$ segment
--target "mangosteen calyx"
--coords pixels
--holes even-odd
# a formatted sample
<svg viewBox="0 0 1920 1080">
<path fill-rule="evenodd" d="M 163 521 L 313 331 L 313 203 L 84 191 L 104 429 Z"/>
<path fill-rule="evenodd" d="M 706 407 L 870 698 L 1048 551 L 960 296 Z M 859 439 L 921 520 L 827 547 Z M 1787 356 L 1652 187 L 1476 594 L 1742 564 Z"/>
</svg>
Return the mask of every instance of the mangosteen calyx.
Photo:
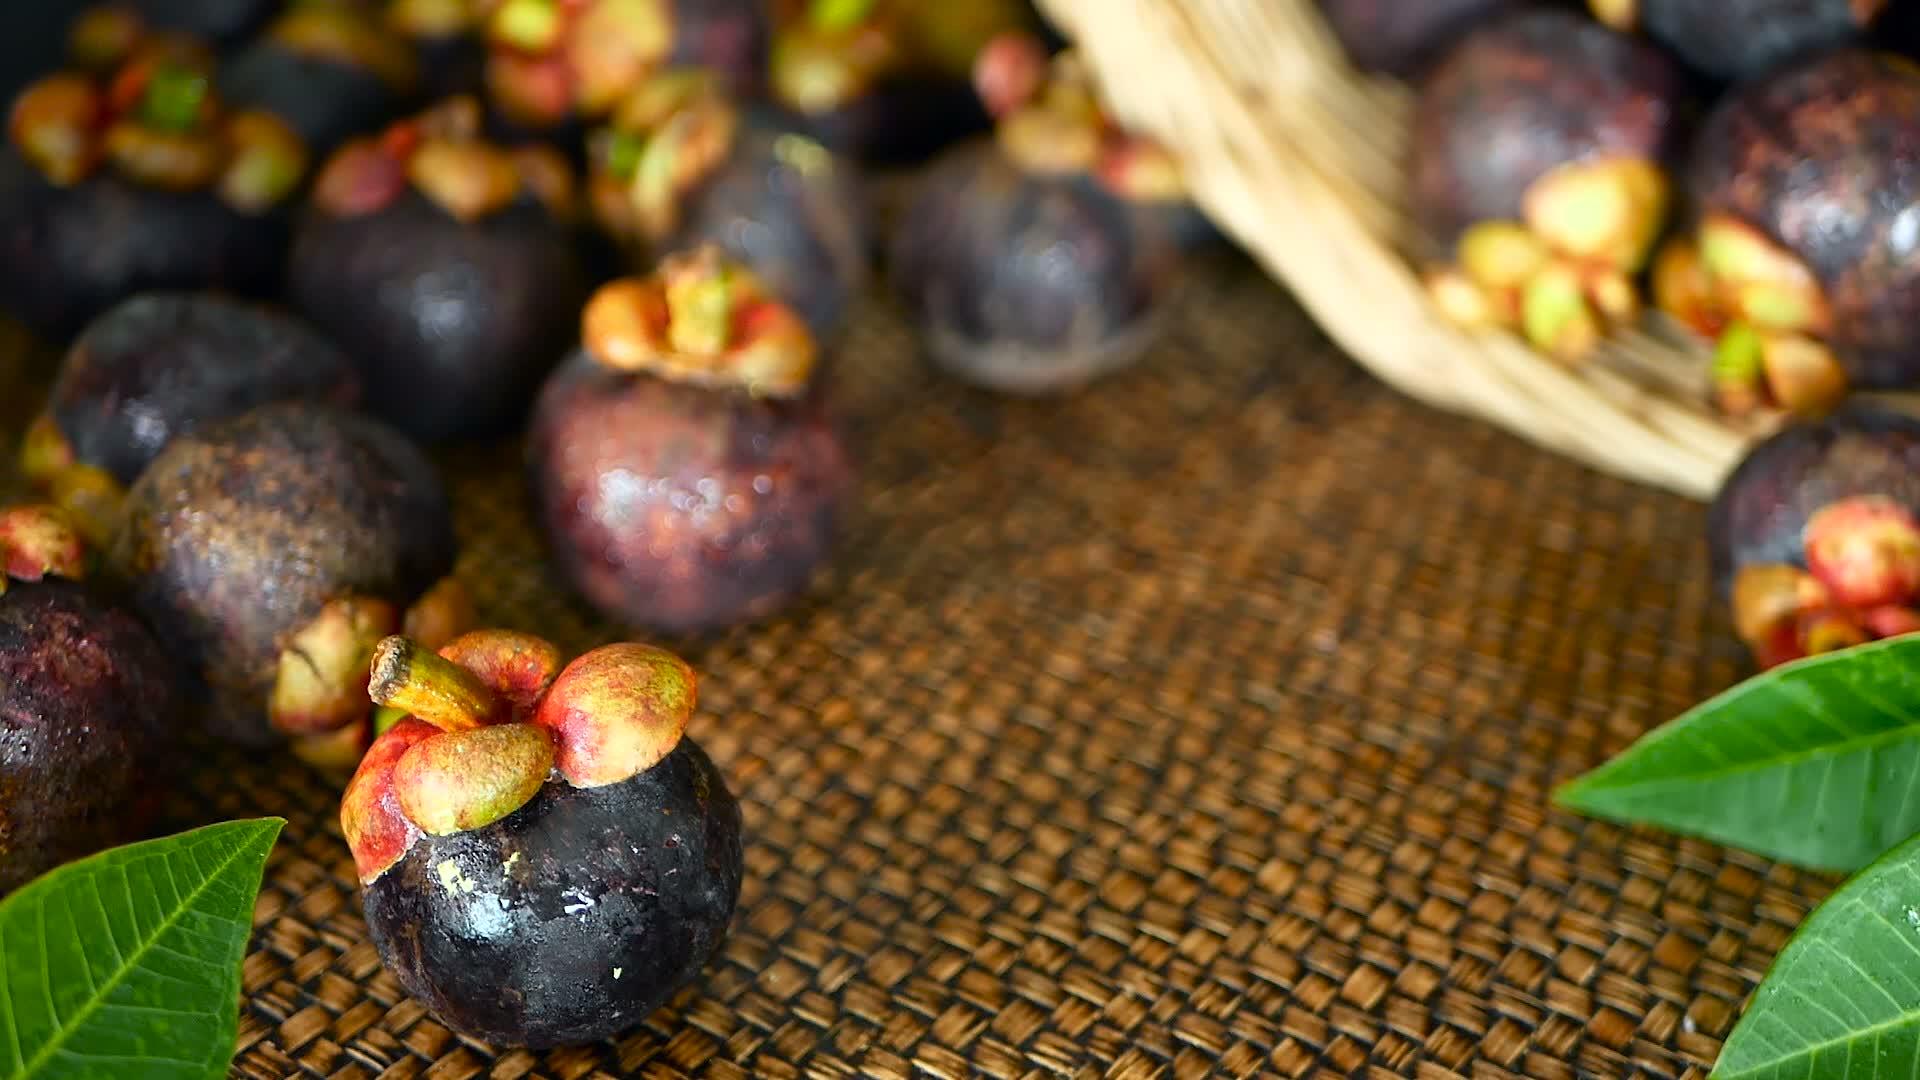
<svg viewBox="0 0 1920 1080">
<path fill-rule="evenodd" d="M 416 117 L 396 123 L 379 136 L 349 141 L 327 160 L 315 182 L 313 202 L 324 213 L 341 218 L 369 215 L 389 207 L 411 188 L 459 222 L 472 223 L 503 212 L 525 197 L 533 200 L 560 221 L 571 219 L 575 209 L 576 183 L 572 168 L 555 148 L 534 144 L 505 149 L 480 136 L 482 111 L 477 100 L 462 95 L 442 103 Z"/>
<path fill-rule="evenodd" d="M 66 512 L 52 505 L 33 504 L 9 507 L 0 511 L 0 593 L 6 592 L 8 580 L 31 584 L 51 577 L 79 582 L 88 575 L 89 549 L 77 525 Z"/>
<path fill-rule="evenodd" d="M 877 83 L 900 70 L 908 60 L 901 46 L 902 31 L 892 13 L 880 11 L 874 0 L 815 0 L 804 16 L 779 29 L 772 41 L 768 84 L 776 101 L 802 115 L 819 115 L 844 107 L 871 92 Z"/>
<path fill-rule="evenodd" d="M 588 353 L 603 366 L 694 385 L 743 389 L 755 397 L 793 398 L 802 395 L 808 387 L 817 356 L 816 344 L 804 321 L 792 308 L 771 296 L 756 276 L 741 264 L 727 259 L 716 245 L 704 245 L 691 252 L 668 256 L 649 277 L 621 279 L 602 287 L 589 302 L 582 315 L 582 339 Z"/>
<path fill-rule="evenodd" d="M 417 59 L 401 39 L 370 18 L 345 5 L 305 4 L 295 6 L 269 28 L 266 38 L 289 53 L 324 60 L 373 73 L 397 96 L 411 93 L 419 80 Z"/>
<path fill-rule="evenodd" d="M 739 893 L 739 810 L 711 762 L 683 736 L 696 700 L 696 677 L 681 658 L 652 646 L 618 643 L 586 653 L 563 668 L 557 647 L 529 634 L 490 629 L 464 635 L 435 652 L 401 636 L 380 643 L 367 693 L 400 717 L 371 747 L 343 796 L 340 819 L 361 879 L 368 921 L 382 957 L 406 988 L 451 1028 L 502 1044 L 541 1047 L 603 1039 L 631 1027 L 697 974 L 718 946 Z"/>
<path fill-rule="evenodd" d="M 1804 533 L 1803 567 L 1787 563 L 1752 563 L 1739 568 L 1733 580 L 1731 600 L 1736 629 L 1763 668 L 1881 638 L 1920 631 L 1920 520 L 1894 498 L 1872 494 L 1841 498 L 1818 509 L 1808 518 Z"/>
<path fill-rule="evenodd" d="M 584 0 L 575 4 L 551 0 L 502 0 L 487 17 L 484 31 L 489 50 L 484 78 L 493 104 L 513 123 L 531 127 L 555 127 L 576 116 L 601 117 L 611 110 L 626 92 L 669 59 L 675 40 L 674 16 L 670 0 Z"/>
<path fill-rule="evenodd" d="M 705 69 L 675 67 L 641 82 L 615 109 L 605 127 L 595 130 L 588 141 L 592 209 L 600 226 L 622 242 L 657 246 L 680 225 L 683 201 L 731 156 L 742 127 L 741 111 L 718 77 Z"/>
</svg>

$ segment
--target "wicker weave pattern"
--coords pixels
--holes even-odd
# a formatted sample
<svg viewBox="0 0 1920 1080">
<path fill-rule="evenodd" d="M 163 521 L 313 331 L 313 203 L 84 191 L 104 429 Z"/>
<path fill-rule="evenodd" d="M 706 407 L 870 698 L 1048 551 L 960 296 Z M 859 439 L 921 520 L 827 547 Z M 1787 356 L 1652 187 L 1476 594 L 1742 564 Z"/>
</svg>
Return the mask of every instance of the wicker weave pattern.
<svg viewBox="0 0 1920 1080">
<path fill-rule="evenodd" d="M 1356 370 L 1249 265 L 1205 266 L 1163 346 L 1138 370 L 1060 403 L 1011 403 L 963 391 L 922 371 L 903 327 L 878 307 L 862 315 L 838 371 L 867 472 L 844 560 L 801 611 L 713 642 L 679 643 L 703 674 L 699 737 L 743 796 L 749 830 L 748 885 L 727 951 L 699 987 L 620 1043 L 541 1056 L 465 1044 L 405 1000 L 367 942 L 328 783 L 293 764 L 222 757 L 193 784 L 191 818 L 279 812 L 291 818 L 257 911 L 238 1077 L 1121 1076 L 1284 1075 L 1699 1076 L 1776 949 L 1830 883 L 1711 846 L 1589 823 L 1545 808 L 1548 790 L 1739 675 L 1740 656 L 1707 591 L 1697 506 L 1594 474 L 1476 423 L 1416 406 Z M 517 450 L 455 455 L 466 576 L 491 620 L 546 632 L 579 649 L 617 635 L 557 591 L 524 516 Z"/>
</svg>

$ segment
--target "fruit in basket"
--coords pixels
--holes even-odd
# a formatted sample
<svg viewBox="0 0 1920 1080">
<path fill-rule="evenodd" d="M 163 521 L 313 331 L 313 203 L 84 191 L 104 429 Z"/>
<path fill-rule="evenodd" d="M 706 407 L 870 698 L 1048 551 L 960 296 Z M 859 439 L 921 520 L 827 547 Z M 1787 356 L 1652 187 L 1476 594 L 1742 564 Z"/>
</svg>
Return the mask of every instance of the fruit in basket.
<svg viewBox="0 0 1920 1080">
<path fill-rule="evenodd" d="M 290 738 L 296 751 L 319 764 L 352 764 L 366 745 L 370 713 L 361 690 L 374 644 L 403 627 L 441 639 L 460 629 L 468 605 L 458 583 L 450 579 L 455 547 L 448 499 L 433 465 L 405 437 L 370 418 L 310 403 L 276 403 L 181 436 L 167 445 L 131 487 L 110 555 L 134 605 L 182 666 L 197 674 L 210 725 L 218 735 L 254 746 Z"/>
<path fill-rule="evenodd" d="M 337 3 L 308 3 L 295 6 L 223 66 L 219 86 L 222 97 L 238 106 L 263 110 L 281 118 L 318 153 L 327 153 L 351 136 L 379 129 L 394 118 L 411 101 L 419 81 L 417 61 L 407 41 L 372 14 Z"/>
<path fill-rule="evenodd" d="M 769 89 L 777 105 L 802 129 L 832 149 L 866 161 L 902 164 L 921 160 L 955 140 L 986 129 L 990 120 L 970 87 L 967 65 L 956 71 L 938 69 L 916 52 L 909 24 L 917 22 L 922 39 L 944 40 L 950 33 L 935 24 L 943 11 L 950 20 L 981 17 L 963 4 L 888 5 L 871 0 L 823 0 L 780 27 L 774 35 L 769 72 Z M 1008 14 L 1015 29 L 1026 21 L 1017 10 Z"/>
<path fill-rule="evenodd" d="M 359 363 L 372 411 L 418 440 L 433 442 L 500 435 L 519 424 L 541 379 L 567 351 L 585 288 L 585 274 L 570 231 L 576 203 L 572 171 L 556 151 L 536 145 L 506 150 L 478 136 L 479 107 L 472 99 L 457 99 L 375 137 L 349 142 L 326 163 L 316 182 L 311 207 L 297 228 L 289 274 L 291 304 Z"/>
<path fill-rule="evenodd" d="M 978 84 L 989 107 L 1000 114 L 995 137 L 950 150 L 929 171 L 890 243 L 894 282 L 934 364 L 959 378 L 1003 393 L 1044 394 L 1072 389 L 1135 360 L 1153 340 L 1177 274 L 1180 253 L 1174 217 L 1186 206 L 1179 170 L 1165 150 L 1117 129 L 1098 106 L 1082 69 L 1070 54 L 1045 63 L 1037 44 L 1011 41 L 983 52 Z"/>
<path fill-rule="evenodd" d="M 817 338 L 827 338 L 841 325 L 848 307 L 868 280 L 872 230 L 864 182 L 855 166 L 807 137 L 758 117 L 745 115 L 710 72 L 675 67 L 644 82 L 589 139 L 589 201 L 599 226 L 621 243 L 637 266 L 651 267 L 661 254 L 715 244 L 747 265 L 773 293 L 802 312 Z"/>
<path fill-rule="evenodd" d="M 185 433 L 273 401 L 303 399 L 352 406 L 359 401 L 359 382 L 346 356 L 299 321 L 272 309 L 219 295 L 163 292 L 144 294 L 120 303 L 89 324 L 63 357 L 45 412 L 31 425 L 22 450 L 22 471 L 30 481 L 51 492 L 98 542 L 104 542 L 123 486 L 132 483 L 168 442 Z"/>
<path fill-rule="evenodd" d="M 562 669 L 557 647 L 531 635 L 493 629 L 462 636 L 436 653 L 404 637 L 381 642 L 367 689 L 376 702 L 406 715 L 376 740 L 343 795 L 340 821 L 358 868 L 368 928 L 387 968 L 442 1024 L 498 1046 L 550 1047 L 600 1041 L 630 1030 L 696 977 L 720 948 L 739 895 L 743 868 L 741 811 L 715 764 L 684 732 L 695 706 L 696 675 L 678 656 L 647 645 L 617 644 L 590 651 Z"/>
<path fill-rule="evenodd" d="M 759 88 L 766 55 L 767 16 L 759 0 L 483 0 L 485 33 L 489 48 L 485 74 L 491 104 L 516 130 L 567 131 L 576 123 L 604 118 L 634 86 L 665 64 L 696 65 L 714 72 L 734 93 L 752 93 Z"/>
<path fill-rule="evenodd" d="M 1588 0 L 1595 16 L 1622 32 L 1643 27 L 1653 38 L 1675 51 L 1687 64 L 1716 78 L 1730 80 L 1757 77 L 1787 61 L 1857 40 L 1889 5 L 1887 0 Z"/>
<path fill-rule="evenodd" d="M 18 506 L 0 511 L 0 737 L 8 748 L 0 763 L 0 890 L 5 893 L 59 864 L 132 839 L 143 826 L 165 777 L 162 765 L 178 719 L 179 692 L 167 656 L 135 618 L 82 586 L 89 559 L 77 530 L 61 511 L 49 506 Z"/>
<path fill-rule="evenodd" d="M 803 321 L 744 268 L 710 247 L 666 259 L 651 278 L 615 281 L 597 292 L 582 316 L 583 349 L 554 375 L 538 401 L 528 448 L 535 509 L 561 573 L 600 611 L 625 623 L 671 632 L 711 631 L 765 616 L 798 595 L 830 551 L 854 482 L 848 454 L 813 375 L 818 350 Z"/>
<path fill-rule="evenodd" d="M 1791 424 L 1755 447 L 1728 478 L 1709 510 L 1709 550 L 1715 582 L 1730 597 L 1735 627 L 1763 667 L 1873 639 L 1920 630 L 1920 419 L 1880 408 L 1851 404 L 1823 420 Z"/>
<path fill-rule="evenodd" d="M 1657 48 L 1616 33 L 1569 12 L 1542 10 L 1508 16 L 1471 32 L 1433 68 L 1420 87 L 1409 164 L 1409 198 L 1428 253 L 1430 281 L 1441 313 L 1464 325 L 1492 325 L 1518 330 L 1537 348 L 1562 360 L 1577 360 L 1590 353 L 1610 327 L 1637 319 L 1642 300 L 1636 282 L 1665 223 L 1671 193 L 1667 165 L 1682 133 L 1684 80 L 1677 66 Z"/>
<path fill-rule="evenodd" d="M 0 154 L 0 306 L 49 336 L 64 336 L 119 300 L 138 292 L 164 288 L 221 288 L 260 294 L 275 287 L 286 248 L 287 224 L 279 209 L 306 173 L 307 153 L 297 136 L 270 114 L 224 110 L 212 92 L 212 65 L 203 51 L 168 39 L 146 39 L 115 70 L 95 76 L 72 70 L 47 77 L 25 89 L 12 105 L 8 144 Z"/>
<path fill-rule="evenodd" d="M 1520 5 L 1521 0 L 1317 0 L 1322 15 L 1355 67 L 1402 77 L 1413 75 L 1463 33 L 1503 11 Z"/>
<path fill-rule="evenodd" d="M 1844 50 L 1798 64 L 1732 91 L 1710 114 L 1697 141 L 1688 177 L 1689 194 L 1701 217 L 1694 237 L 1728 322 L 1717 336 L 1715 383 L 1721 405 L 1732 413 L 1774 406 L 1797 413 L 1820 413 L 1853 388 L 1909 387 L 1920 381 L 1920 260 L 1911 207 L 1920 196 L 1920 71 L 1890 55 Z"/>
</svg>

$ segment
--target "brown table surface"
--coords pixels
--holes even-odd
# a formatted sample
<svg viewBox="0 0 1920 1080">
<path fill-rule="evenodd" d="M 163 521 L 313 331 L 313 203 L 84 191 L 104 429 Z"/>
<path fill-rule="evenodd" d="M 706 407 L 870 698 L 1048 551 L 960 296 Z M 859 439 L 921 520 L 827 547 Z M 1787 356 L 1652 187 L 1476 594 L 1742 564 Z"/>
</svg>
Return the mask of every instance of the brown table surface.
<svg viewBox="0 0 1920 1080">
<path fill-rule="evenodd" d="M 617 1043 L 542 1055 L 465 1043 L 403 996 L 367 940 L 328 781 L 283 759 L 220 758 L 193 785 L 203 815 L 285 814 L 291 821 L 270 866 L 246 969 L 239 1076 L 657 1077 L 1389 1075 L 1700 1076 L 1785 936 L 1832 882 L 1708 844 L 1590 822 L 1547 807 L 1548 791 L 1742 674 L 1744 664 L 1705 579 L 1700 506 L 1589 472 L 1474 422 L 1412 405 L 1347 362 L 1282 292 L 1243 262 L 1217 258 L 1199 270 L 1163 344 L 1137 369 L 1070 399 L 1035 403 L 991 399 L 927 373 L 894 313 L 875 301 L 848 337 L 839 369 L 845 409 L 866 466 L 862 501 L 838 563 L 797 611 L 713 641 L 676 643 L 704 674 L 694 729 L 743 797 L 748 831 L 747 881 L 729 945 L 696 988 Z M 499 447 L 455 458 L 465 574 L 490 620 L 545 632 L 578 649 L 619 635 L 561 592 L 526 521 L 516 449 Z"/>
</svg>

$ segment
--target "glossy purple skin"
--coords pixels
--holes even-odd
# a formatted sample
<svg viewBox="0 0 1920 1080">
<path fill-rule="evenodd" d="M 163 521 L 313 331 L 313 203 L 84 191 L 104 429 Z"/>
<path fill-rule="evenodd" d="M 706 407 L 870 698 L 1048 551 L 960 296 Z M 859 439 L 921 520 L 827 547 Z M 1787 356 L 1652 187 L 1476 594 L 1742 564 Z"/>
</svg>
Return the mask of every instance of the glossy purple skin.
<svg viewBox="0 0 1920 1080">
<path fill-rule="evenodd" d="M 1118 198 L 1083 175 L 1033 175 L 1010 162 L 993 140 L 984 139 L 946 154 L 930 169 L 890 243 L 894 283 L 920 333 L 922 345 L 937 366 L 970 382 L 1007 393 L 1040 394 L 1069 390 L 1132 361 L 1151 343 L 1178 267 L 1178 247 L 1165 214 Z"/>
<path fill-rule="evenodd" d="M 290 233 L 286 216 L 278 212 L 256 217 L 237 213 L 210 192 L 171 193 L 140 187 L 106 172 L 68 188 L 53 187 L 10 148 L 0 149 L 0 310 L 8 311 L 48 337 L 63 340 L 112 305 L 137 293 L 166 289 L 217 289 L 252 296 L 270 296 L 279 286 Z"/>
<path fill-rule="evenodd" d="M 1808 520 L 1823 507 L 1850 496 L 1885 495 L 1920 517 L 1920 419 L 1865 405 L 1852 405 L 1821 421 L 1792 424 L 1756 446 L 1728 478 L 1708 511 L 1709 552 L 1714 580 L 1725 591 L 1738 570 L 1748 565 L 1783 563 L 1805 568 L 1803 531 Z"/>
<path fill-rule="evenodd" d="M 501 436 L 517 428 L 541 382 L 573 342 L 586 292 L 585 273 L 569 232 L 543 209 L 526 200 L 477 222 L 461 223 L 410 189 L 391 205 L 372 213 L 343 219 L 311 211 L 299 227 L 289 272 L 291 305 L 350 354 L 360 367 L 368 410 L 419 441 L 430 443 Z"/>
<path fill-rule="evenodd" d="M 1400 76 L 1410 75 L 1477 23 L 1484 22 L 1504 10 L 1520 6 L 1521 0 L 1317 0 L 1320 11 L 1356 68 Z"/>
<path fill-rule="evenodd" d="M 865 183 L 851 160 L 834 155 L 829 168 L 813 173 L 802 172 L 781 153 L 782 140 L 803 137 L 756 124 L 743 131 L 726 160 L 683 199 L 681 224 L 660 248 L 662 252 L 686 251 L 705 243 L 715 244 L 753 271 L 772 294 L 798 310 L 817 339 L 827 340 L 843 326 L 847 310 L 869 279 L 873 232 Z"/>
<path fill-rule="evenodd" d="M 527 805 L 490 826 L 442 837 L 426 836 L 362 892 L 368 927 L 386 966 L 416 1000 L 452 1029 L 501 1047 L 546 1048 L 597 1042 L 630 1030 L 696 978 L 723 943 L 740 890 L 743 867 L 741 810 L 717 768 L 693 740 L 684 739 L 662 762 L 626 781 L 586 790 L 552 779 Z M 448 878 L 467 886 L 450 890 Z"/>
<path fill-rule="evenodd" d="M 1572 163 L 1625 157 L 1667 165 L 1681 144 L 1684 84 L 1680 67 L 1654 45 L 1616 33 L 1573 12 L 1542 10 L 1513 15 L 1475 29 L 1441 60 L 1421 83 L 1409 160 L 1409 198 L 1431 258 L 1448 259 L 1460 234 L 1479 221 L 1520 219 L 1526 190 L 1551 170 Z"/>
<path fill-rule="evenodd" d="M 1859 39 L 1878 11 L 1867 13 L 1861 0 L 1639 0 L 1641 24 L 1650 35 L 1679 54 L 1689 65 L 1717 78 L 1730 80 L 1757 77 L 1790 60 Z"/>
<path fill-rule="evenodd" d="M 860 97 L 828 111 L 810 114 L 782 110 L 792 123 L 826 146 L 853 159 L 877 165 L 905 165 L 919 163 L 956 142 L 989 129 L 992 123 L 970 82 L 933 76 L 904 75 L 880 81 Z"/>
<path fill-rule="evenodd" d="M 1800 64 L 1731 93 L 1710 115 L 1696 144 L 1687 183 L 1692 200 L 1704 212 L 1723 212 L 1749 223 L 1799 257 L 1822 282 L 1834 318 L 1829 340 L 1857 387 L 1910 387 L 1920 380 L 1920 228 L 1916 228 L 1913 207 L 1920 199 L 1920 75 L 1902 60 L 1862 50 L 1843 50 Z"/>
<path fill-rule="evenodd" d="M 535 509 L 559 568 L 575 589 L 606 616 L 637 627 L 674 633 L 709 632 L 763 617 L 792 600 L 829 556 L 845 506 L 854 492 L 854 470 L 841 436 L 816 396 L 789 402 L 753 399 L 738 391 L 702 388 L 605 369 L 582 352 L 563 365 L 541 395 L 528 444 Z"/>
<path fill-rule="evenodd" d="M 0 599 L 0 893 L 8 892 L 54 866 L 135 838 L 163 785 L 166 742 L 177 733 L 179 694 L 168 660 L 156 642 L 130 614 L 107 605 L 76 584 L 50 580 L 37 583 L 12 582 Z"/>
<path fill-rule="evenodd" d="M 129 485 L 168 442 L 207 423 L 231 417 L 271 401 L 300 399 L 351 407 L 359 401 L 359 380 L 346 356 L 303 323 L 279 311 L 213 294 L 163 292 L 144 294 L 118 305 L 88 325 L 65 356 L 49 398 L 49 411 L 80 463 L 99 466 Z"/>
</svg>

